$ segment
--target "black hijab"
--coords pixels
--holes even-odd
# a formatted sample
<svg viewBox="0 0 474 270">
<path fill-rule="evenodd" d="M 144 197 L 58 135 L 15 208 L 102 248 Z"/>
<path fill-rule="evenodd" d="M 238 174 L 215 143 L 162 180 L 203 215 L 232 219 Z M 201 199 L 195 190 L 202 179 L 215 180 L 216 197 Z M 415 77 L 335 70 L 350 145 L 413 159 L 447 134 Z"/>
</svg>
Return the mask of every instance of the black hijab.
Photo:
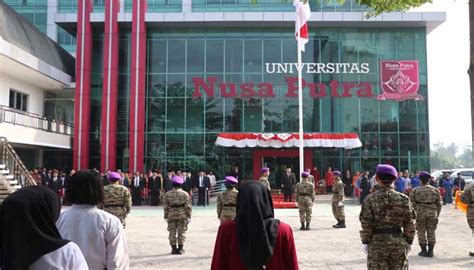
<svg viewBox="0 0 474 270">
<path fill-rule="evenodd" d="M 249 270 L 258 269 L 262 269 L 262 266 L 272 257 L 279 227 L 279 220 L 274 219 L 274 212 L 272 198 L 269 190 L 264 185 L 257 181 L 250 181 L 239 189 L 236 208 L 237 214 L 235 219 L 236 225 L 239 249 L 240 255 L 242 262 Z"/>
<path fill-rule="evenodd" d="M 39 258 L 67 244 L 69 241 L 62 239 L 55 224 L 59 217 L 61 206 L 59 197 L 51 190 L 47 188 L 38 186 L 23 188 L 7 197 L 2 206 L 0 212 L 0 265 L 4 270 L 26 269 Z"/>
</svg>

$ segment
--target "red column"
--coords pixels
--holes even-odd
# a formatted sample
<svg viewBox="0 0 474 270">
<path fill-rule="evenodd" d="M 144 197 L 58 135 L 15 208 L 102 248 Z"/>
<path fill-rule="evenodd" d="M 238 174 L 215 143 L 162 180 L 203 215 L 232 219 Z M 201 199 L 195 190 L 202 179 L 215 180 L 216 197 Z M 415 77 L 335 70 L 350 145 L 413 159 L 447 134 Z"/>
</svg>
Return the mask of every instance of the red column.
<svg viewBox="0 0 474 270">
<path fill-rule="evenodd" d="M 144 170 L 144 140 L 145 118 L 145 83 L 146 61 L 146 31 L 145 22 L 146 0 L 141 1 L 133 1 L 132 29 L 131 64 L 130 93 L 130 111 L 129 160 L 129 169 L 131 172 Z"/>
<path fill-rule="evenodd" d="M 101 145 L 101 170 L 105 171 L 109 169 L 116 170 L 116 153 L 117 119 L 118 85 L 118 74 L 119 30 L 117 18 L 120 7 L 119 0 L 111 0 L 105 2 L 104 44 L 103 51 L 103 79 L 101 133 L 102 138 Z"/>
<path fill-rule="evenodd" d="M 89 165 L 89 140 L 90 118 L 90 102 L 91 80 L 91 72 L 92 64 L 91 60 L 92 42 L 93 37 L 90 19 L 90 15 L 93 6 L 90 0 L 78 0 L 77 27 L 76 73 L 75 105 L 74 132 L 73 155 L 73 168 L 79 170 L 88 169 Z"/>
</svg>

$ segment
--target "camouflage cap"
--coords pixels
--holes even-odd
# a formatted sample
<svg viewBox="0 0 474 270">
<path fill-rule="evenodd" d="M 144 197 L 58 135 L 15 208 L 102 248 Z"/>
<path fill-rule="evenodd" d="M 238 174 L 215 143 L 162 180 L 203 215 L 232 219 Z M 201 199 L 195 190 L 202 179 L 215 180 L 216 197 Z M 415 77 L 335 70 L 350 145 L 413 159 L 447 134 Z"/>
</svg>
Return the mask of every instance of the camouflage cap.
<svg viewBox="0 0 474 270">
<path fill-rule="evenodd" d="M 182 177 L 180 176 L 175 175 L 175 176 L 172 177 L 172 182 L 176 184 L 180 184 L 180 185 L 184 183 L 184 181 Z"/>
<path fill-rule="evenodd" d="M 121 179 L 121 175 L 119 173 L 115 172 L 110 172 L 108 175 L 108 180 L 114 180 Z"/>
<path fill-rule="evenodd" d="M 233 176 L 226 176 L 225 179 L 226 181 L 233 184 L 238 183 L 238 180 Z"/>
</svg>

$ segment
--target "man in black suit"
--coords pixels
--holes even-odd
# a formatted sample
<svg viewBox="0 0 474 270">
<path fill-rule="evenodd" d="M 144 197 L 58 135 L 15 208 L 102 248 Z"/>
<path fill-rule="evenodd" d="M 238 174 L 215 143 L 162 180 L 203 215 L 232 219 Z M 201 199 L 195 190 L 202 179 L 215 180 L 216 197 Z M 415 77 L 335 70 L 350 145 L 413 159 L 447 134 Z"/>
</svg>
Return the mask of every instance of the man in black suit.
<svg viewBox="0 0 474 270">
<path fill-rule="evenodd" d="M 296 179 L 295 174 L 291 172 L 291 168 L 286 168 L 286 172 L 281 176 L 281 186 L 283 190 L 284 194 L 284 201 L 287 202 L 292 202 L 293 185 L 296 184 Z"/>
<path fill-rule="evenodd" d="M 54 191 L 55 193 L 59 195 L 59 192 L 61 188 L 61 181 L 60 179 L 57 171 L 54 171 L 52 174 L 52 176 L 48 183 L 48 187 Z"/>
<path fill-rule="evenodd" d="M 48 169 L 44 168 L 41 170 L 40 177 L 41 175 L 42 185 L 44 186 L 48 186 L 50 181 L 50 179 L 48 175 L 47 170 Z"/>
<path fill-rule="evenodd" d="M 238 182 L 239 187 L 242 183 L 242 175 L 240 171 L 238 166 L 234 166 L 231 171 L 228 175 L 237 178 Z"/>
<path fill-rule="evenodd" d="M 175 174 L 173 170 L 170 169 L 165 177 L 164 176 L 163 183 L 163 187 L 165 191 L 166 192 L 172 189 L 172 178 L 174 175 Z"/>
<path fill-rule="evenodd" d="M 152 175 L 149 179 L 149 187 L 151 200 L 151 204 L 152 206 L 156 206 L 159 205 L 160 199 L 160 194 L 162 187 L 162 178 L 158 176 L 157 171 L 153 171 L 152 174 Z"/>
<path fill-rule="evenodd" d="M 200 170 L 199 175 L 195 178 L 194 185 L 193 184 L 194 188 L 198 190 L 198 206 L 205 206 L 206 202 L 207 192 L 209 191 L 210 187 L 210 179 L 206 176 L 204 170 Z M 209 202 L 206 203 L 209 204 Z"/>
<path fill-rule="evenodd" d="M 145 186 L 145 179 L 141 178 L 139 172 L 136 172 L 132 179 L 131 185 L 132 197 L 132 203 L 134 206 L 138 206 L 142 205 L 142 200 L 141 193 Z"/>
</svg>

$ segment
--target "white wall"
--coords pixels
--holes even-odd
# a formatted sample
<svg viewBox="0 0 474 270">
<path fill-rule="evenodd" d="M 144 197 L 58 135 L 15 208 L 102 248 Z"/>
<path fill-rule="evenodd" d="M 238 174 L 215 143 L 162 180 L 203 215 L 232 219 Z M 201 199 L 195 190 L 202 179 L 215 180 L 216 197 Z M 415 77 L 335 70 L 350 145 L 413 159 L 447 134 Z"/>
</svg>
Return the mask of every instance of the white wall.
<svg viewBox="0 0 474 270">
<path fill-rule="evenodd" d="M 0 105 L 9 107 L 9 96 L 10 88 L 14 89 L 23 93 L 28 94 L 28 102 L 27 111 L 42 116 L 44 111 L 44 90 L 29 83 L 19 80 L 8 75 L 4 73 L 0 73 Z"/>
<path fill-rule="evenodd" d="M 55 133 L 47 132 L 42 130 L 6 123 L 0 123 L 0 137 L 6 137 L 10 143 L 14 143 L 30 145 L 37 146 L 41 146 L 58 148 L 65 149 L 71 149 L 71 137 L 67 135 L 63 135 Z"/>
</svg>

